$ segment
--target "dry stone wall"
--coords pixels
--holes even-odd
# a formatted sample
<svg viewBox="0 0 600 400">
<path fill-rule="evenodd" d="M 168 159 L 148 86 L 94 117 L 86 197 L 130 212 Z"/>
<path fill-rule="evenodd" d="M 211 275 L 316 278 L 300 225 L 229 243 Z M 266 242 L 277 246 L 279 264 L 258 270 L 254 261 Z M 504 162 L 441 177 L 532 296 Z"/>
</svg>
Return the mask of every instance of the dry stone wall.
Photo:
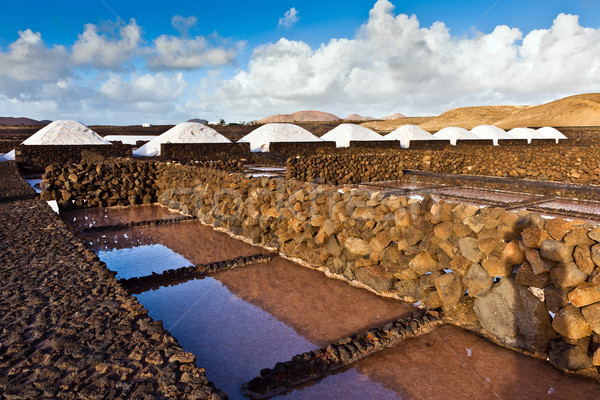
<svg viewBox="0 0 600 400">
<path fill-rule="evenodd" d="M 414 170 L 446 173 L 506 177 L 535 180 L 600 185 L 600 159 L 593 148 L 566 148 L 558 146 L 505 146 L 480 146 L 472 144 L 468 146 L 448 148 L 441 150 L 410 150 L 390 151 L 362 155 L 340 152 L 333 154 L 320 154 L 292 159 L 288 161 L 288 178 L 312 182 L 353 183 L 400 179 L 402 170 Z"/>
<path fill-rule="evenodd" d="M 275 247 L 286 256 L 297 258 L 340 277 L 362 283 L 379 293 L 419 302 L 430 308 L 442 308 L 452 321 L 509 347 L 518 348 L 550 359 L 558 368 L 596 374 L 600 361 L 600 228 L 584 221 L 546 220 L 537 214 L 459 204 L 395 197 L 277 178 L 248 178 L 241 175 L 183 166 L 174 166 L 164 171 L 159 185 L 160 201 L 170 207 L 198 217 L 205 222 L 269 247 Z"/>
<path fill-rule="evenodd" d="M 170 164 L 150 161 L 139 161 L 123 160 L 118 162 L 97 164 L 85 163 L 69 164 L 65 165 L 53 164 L 46 167 L 42 177 L 42 200 L 57 200 L 62 208 L 69 208 L 117 206 L 122 206 L 140 204 L 148 204 L 157 202 L 157 186 L 159 167 L 164 167 Z M 241 167 L 237 161 L 215 161 L 201 164 L 215 168 L 238 171 Z"/>
<path fill-rule="evenodd" d="M 220 160 L 227 161 L 232 160 L 249 159 L 251 155 L 249 143 L 163 143 L 161 146 L 161 154 L 163 158 L 182 162 L 197 161 L 216 161 Z"/>
<path fill-rule="evenodd" d="M 279 178 L 250 178 L 245 175 L 190 165 L 157 163 L 152 168 L 157 199 L 164 205 L 262 245 L 276 249 L 286 256 L 298 259 L 338 277 L 367 286 L 377 293 L 420 303 L 429 308 L 442 308 L 448 321 L 476 332 L 498 343 L 548 359 L 559 368 L 598 377 L 600 362 L 600 227 L 590 222 L 543 218 L 535 213 L 523 211 L 516 212 L 457 203 L 435 202 L 430 198 L 418 199 L 389 196 L 352 189 Z"/>
<path fill-rule="evenodd" d="M 15 148 L 15 160 L 21 165 L 41 170 L 52 163 L 63 164 L 78 162 L 82 160 L 82 153 L 89 152 L 95 153 L 103 157 L 132 157 L 132 151 L 131 146 L 127 145 L 122 145 L 115 144 L 111 145 L 20 145 Z"/>
</svg>

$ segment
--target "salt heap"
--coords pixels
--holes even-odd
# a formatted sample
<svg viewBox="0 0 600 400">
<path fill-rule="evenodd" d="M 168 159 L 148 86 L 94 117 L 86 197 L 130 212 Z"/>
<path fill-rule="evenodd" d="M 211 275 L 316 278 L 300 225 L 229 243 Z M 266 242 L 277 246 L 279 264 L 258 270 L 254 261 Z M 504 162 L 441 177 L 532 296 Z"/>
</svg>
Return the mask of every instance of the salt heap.
<svg viewBox="0 0 600 400">
<path fill-rule="evenodd" d="M 354 124 L 341 124 L 336 127 L 321 137 L 321 140 L 328 141 L 336 141 L 336 147 L 349 147 L 351 141 L 372 141 L 385 140 L 382 136 L 371 130 L 362 126 Z"/>
<path fill-rule="evenodd" d="M 450 140 L 452 145 L 456 145 L 457 140 L 461 139 L 462 140 L 474 140 L 479 139 L 476 137 L 466 129 L 458 127 L 446 127 L 432 135 L 437 139 Z"/>
<path fill-rule="evenodd" d="M 73 120 L 58 120 L 49 124 L 24 141 L 22 145 L 110 145 L 111 143 L 100 136 L 98 134 L 81 123 Z"/>
<path fill-rule="evenodd" d="M 203 124 L 192 122 L 182 122 L 151 140 L 133 152 L 133 156 L 141 157 L 146 156 L 146 157 L 161 156 L 161 143 L 231 143 L 229 139 L 220 134 L 215 130 Z"/>
<path fill-rule="evenodd" d="M 400 140 L 402 148 L 409 148 L 410 144 L 410 141 L 425 140 L 437 140 L 432 134 L 425 130 L 417 126 L 408 124 L 400 127 L 383 137 L 387 140 Z"/>
<path fill-rule="evenodd" d="M 293 124 L 285 123 L 269 123 L 258 128 L 248 134 L 237 142 L 249 142 L 251 147 L 251 152 L 269 152 L 269 144 L 272 142 L 309 142 L 322 141 L 320 139 L 302 127 Z"/>
<path fill-rule="evenodd" d="M 531 139 L 535 137 L 536 136 L 536 132 L 534 129 L 521 127 L 517 127 L 512 129 L 507 132 L 513 139 L 524 139 L 528 140 L 528 143 L 531 143 Z"/>
<path fill-rule="evenodd" d="M 15 160 L 15 151 L 14 149 L 9 152 L 5 154 L 4 155 L 3 157 L 5 161 L 14 160 Z"/>
<path fill-rule="evenodd" d="M 556 129 L 552 127 L 543 127 L 536 130 L 536 138 L 545 139 L 555 139 L 555 140 L 557 144 L 560 139 L 567 139 L 567 137 L 559 131 Z"/>
<path fill-rule="evenodd" d="M 513 139 L 507 132 L 502 129 L 495 126 L 489 125 L 480 125 L 470 130 L 472 134 L 481 139 L 492 139 L 494 145 L 498 145 L 498 139 Z"/>
</svg>

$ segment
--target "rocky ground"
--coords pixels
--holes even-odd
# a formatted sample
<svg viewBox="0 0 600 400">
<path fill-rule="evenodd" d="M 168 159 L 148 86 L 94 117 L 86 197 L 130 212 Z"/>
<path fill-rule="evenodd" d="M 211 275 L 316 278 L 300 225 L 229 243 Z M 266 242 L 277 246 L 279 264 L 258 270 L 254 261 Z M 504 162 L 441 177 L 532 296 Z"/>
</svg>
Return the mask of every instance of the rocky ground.
<svg viewBox="0 0 600 400">
<path fill-rule="evenodd" d="M 227 398 L 206 379 L 203 369 L 195 367 L 195 357 L 190 353 L 184 352 L 177 342 L 162 326 L 161 322 L 152 320 L 143 307 L 120 287 L 113 275 L 91 250 L 87 249 L 45 203 L 35 198 L 35 191 L 19 176 L 14 162 L 1 162 L 0 168 L 0 314 L 0 399 L 65 398 L 101 399 L 118 398 L 171 398 L 212 399 Z"/>
</svg>

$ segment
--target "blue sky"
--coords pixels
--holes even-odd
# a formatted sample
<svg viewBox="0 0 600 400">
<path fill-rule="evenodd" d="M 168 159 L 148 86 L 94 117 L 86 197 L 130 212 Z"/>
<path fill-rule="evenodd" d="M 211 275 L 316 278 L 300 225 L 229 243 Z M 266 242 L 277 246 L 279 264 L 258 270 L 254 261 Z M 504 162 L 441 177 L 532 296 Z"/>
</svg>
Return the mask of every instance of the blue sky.
<svg viewBox="0 0 600 400">
<path fill-rule="evenodd" d="M 598 91 L 600 60 L 600 0 L 550 1 L 439 1 L 291 1 L 223 2 L 86 0 L 80 1 L 0 2 L 0 115 L 26 116 L 43 119 L 73 118 L 88 123 L 173 123 L 193 117 L 233 121 L 258 119 L 273 113 L 292 112 L 301 109 L 318 109 L 345 115 L 352 113 L 368 114 L 377 117 L 393 112 L 415 115 L 437 114 L 455 106 L 506 103 L 534 104 L 570 94 Z M 559 55 L 570 54 L 567 61 Z"/>
</svg>

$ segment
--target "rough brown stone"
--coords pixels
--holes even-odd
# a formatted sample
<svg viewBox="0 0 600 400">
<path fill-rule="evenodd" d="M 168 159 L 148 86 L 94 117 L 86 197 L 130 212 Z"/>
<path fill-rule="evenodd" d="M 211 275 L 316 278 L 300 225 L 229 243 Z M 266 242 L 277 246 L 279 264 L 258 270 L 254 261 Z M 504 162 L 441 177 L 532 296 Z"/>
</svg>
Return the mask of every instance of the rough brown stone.
<svg viewBox="0 0 600 400">
<path fill-rule="evenodd" d="M 512 273 L 512 266 L 508 264 L 501 259 L 497 257 L 486 257 L 481 263 L 482 267 L 487 271 L 489 275 L 494 277 L 499 276 L 510 276 Z"/>
<path fill-rule="evenodd" d="M 544 288 L 544 293 L 545 303 L 548 310 L 554 313 L 558 312 L 559 309 L 563 307 L 569 303 L 567 291 L 556 287 L 552 285 L 550 285 Z"/>
<path fill-rule="evenodd" d="M 354 237 L 348 237 L 344 243 L 344 247 L 351 253 L 357 255 L 362 256 L 370 254 L 371 249 L 366 241 L 362 239 Z"/>
<path fill-rule="evenodd" d="M 483 253 L 479 250 L 478 243 L 477 239 L 473 237 L 461 237 L 458 242 L 458 246 L 459 250 L 464 257 L 468 260 L 474 263 L 478 263 L 483 257 Z"/>
<path fill-rule="evenodd" d="M 563 239 L 565 235 L 570 231 L 565 226 L 565 221 L 561 218 L 555 218 L 546 221 L 545 228 L 552 238 L 559 241 Z"/>
<path fill-rule="evenodd" d="M 549 235 L 544 231 L 537 227 L 533 226 L 523 230 L 521 234 L 523 242 L 526 246 L 530 248 L 539 249 L 543 240 L 548 239 Z"/>
<path fill-rule="evenodd" d="M 542 302 L 525 288 L 515 283 L 513 277 L 503 277 L 498 284 L 494 285 L 490 293 L 475 300 L 474 305 L 475 312 L 482 326 L 504 344 L 533 351 L 544 352 L 548 347 L 553 336 L 550 321 L 550 317 Z"/>
<path fill-rule="evenodd" d="M 587 246 L 597 243 L 588 237 L 588 229 L 581 227 L 575 228 L 565 235 L 564 240 L 568 245 L 577 246 L 582 245 Z"/>
<path fill-rule="evenodd" d="M 394 279 L 392 275 L 386 271 L 380 266 L 370 266 L 366 267 L 358 268 L 355 271 L 355 276 L 357 280 L 369 286 L 378 292 L 385 292 L 391 289 L 393 285 Z"/>
<path fill-rule="evenodd" d="M 586 245 L 579 245 L 574 248 L 573 257 L 579 269 L 586 274 L 591 274 L 595 266 L 591 258 L 590 247 Z"/>
<path fill-rule="evenodd" d="M 446 221 L 435 225 L 434 228 L 434 235 L 438 238 L 442 240 L 447 240 L 452 236 L 453 230 L 453 225 L 450 221 Z"/>
<path fill-rule="evenodd" d="M 532 268 L 534 274 L 539 274 L 549 272 L 553 267 L 546 261 L 541 258 L 538 250 L 529 249 L 525 251 L 525 255 L 527 260 L 530 264 Z"/>
<path fill-rule="evenodd" d="M 600 303 L 596 303 L 585 306 L 581 310 L 582 314 L 586 322 L 590 327 L 596 334 L 600 334 Z"/>
<path fill-rule="evenodd" d="M 473 263 L 460 254 L 457 254 L 452 260 L 450 266 L 451 270 L 462 275 L 466 274 L 469 269 Z"/>
<path fill-rule="evenodd" d="M 568 300 L 576 307 L 583 307 L 600 301 L 600 287 L 596 286 L 591 286 L 585 283 L 570 291 L 568 295 Z"/>
<path fill-rule="evenodd" d="M 448 273 L 440 276 L 435 279 L 435 286 L 442 301 L 445 308 L 450 308 L 454 306 L 464 294 L 464 290 L 463 285 L 461 279 L 457 275 L 452 273 Z"/>
<path fill-rule="evenodd" d="M 409 263 L 409 267 L 414 270 L 417 274 L 422 275 L 428 272 L 431 272 L 443 269 L 433 257 L 429 253 L 423 252 L 413 258 Z"/>
<path fill-rule="evenodd" d="M 554 285 L 559 288 L 564 289 L 576 286 L 580 284 L 585 281 L 586 275 L 582 271 L 578 269 L 577 265 L 573 262 L 568 262 L 570 263 L 560 265 L 554 268 L 550 272 L 550 277 Z"/>
<path fill-rule="evenodd" d="M 542 242 L 540 249 L 540 256 L 549 260 L 564 263 L 568 263 L 573 261 L 572 255 L 573 247 L 569 246 L 565 243 L 561 241 L 548 239 Z"/>
<path fill-rule="evenodd" d="M 478 264 L 472 264 L 468 271 L 463 278 L 463 282 L 467 287 L 468 291 L 468 295 L 472 297 L 479 297 L 484 295 L 488 293 L 492 286 L 493 282 L 493 277 L 489 275 L 487 271 Z"/>
<path fill-rule="evenodd" d="M 533 270 L 531 266 L 528 262 L 524 262 L 519 268 L 516 275 L 515 279 L 518 284 L 526 286 L 531 286 L 539 288 L 543 288 L 550 283 L 550 278 L 548 273 L 534 274 Z"/>
<path fill-rule="evenodd" d="M 552 326 L 555 331 L 568 338 L 573 339 L 579 339 L 591 335 L 592 331 L 582 315 L 580 309 L 570 304 L 568 304 L 557 312 L 552 322 Z"/>
<path fill-rule="evenodd" d="M 517 265 L 523 263 L 525 260 L 525 256 L 524 252 L 520 249 L 518 241 L 514 240 L 507 244 L 502 253 L 501 259 L 509 265 Z"/>
</svg>

